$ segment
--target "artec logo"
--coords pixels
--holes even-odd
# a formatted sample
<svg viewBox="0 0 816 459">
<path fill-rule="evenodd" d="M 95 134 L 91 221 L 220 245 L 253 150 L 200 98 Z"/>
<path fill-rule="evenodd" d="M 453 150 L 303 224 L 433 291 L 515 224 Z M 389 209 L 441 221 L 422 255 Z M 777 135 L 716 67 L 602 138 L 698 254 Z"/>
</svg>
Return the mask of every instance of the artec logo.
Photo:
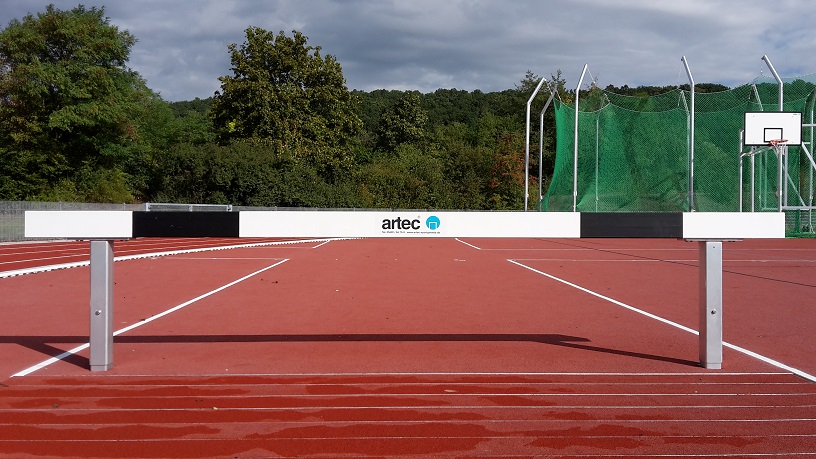
<svg viewBox="0 0 816 459">
<path fill-rule="evenodd" d="M 425 219 L 424 227 L 423 229 L 421 216 L 414 218 L 406 218 L 400 217 L 382 219 L 381 229 L 386 233 L 418 233 L 427 234 L 436 233 L 439 229 L 441 225 L 441 219 L 436 216 L 430 216 Z"/>
<path fill-rule="evenodd" d="M 408 229 L 419 230 L 420 228 L 420 219 L 406 219 L 398 217 L 394 219 L 384 219 L 382 223 L 382 229 L 385 230 L 410 230 Z"/>
</svg>

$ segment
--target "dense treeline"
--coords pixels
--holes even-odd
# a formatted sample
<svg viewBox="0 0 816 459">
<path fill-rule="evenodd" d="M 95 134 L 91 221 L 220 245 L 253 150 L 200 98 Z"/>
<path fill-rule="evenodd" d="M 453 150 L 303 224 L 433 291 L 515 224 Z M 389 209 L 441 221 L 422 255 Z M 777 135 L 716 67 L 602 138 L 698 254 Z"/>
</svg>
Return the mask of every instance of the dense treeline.
<svg viewBox="0 0 816 459">
<path fill-rule="evenodd" d="M 220 77 L 221 88 L 213 97 L 169 103 L 160 98 L 126 65 L 135 37 L 109 23 L 103 9 L 79 7 L 64 12 L 48 5 L 45 12 L 12 21 L 0 36 L 0 199 L 114 202 L 172 202 L 229 203 L 233 205 L 383 208 L 521 209 L 524 201 L 524 107 L 540 77 L 528 71 L 515 88 L 495 93 L 442 89 L 424 95 L 414 91 L 348 91 L 339 63 L 298 32 L 274 34 L 253 26 L 246 30 L 246 42 L 229 46 L 233 74 Z M 544 141 L 544 171 L 552 171 L 554 140 L 550 128 Z M 538 137 L 532 141 L 531 188 L 537 188 Z M 552 79 L 561 98 L 568 103 L 571 97 L 559 72 Z M 623 88 L 619 91 L 650 95 L 662 88 Z M 552 127 L 552 111 L 545 121 Z"/>
<path fill-rule="evenodd" d="M 523 117 L 518 112 L 520 90 L 491 93 L 443 90 L 428 94 L 406 91 L 378 91 L 369 92 L 353 91 L 363 125 L 352 148 L 353 160 L 347 167 L 327 168 L 309 161 L 300 161 L 291 151 L 261 140 L 241 140 L 219 143 L 208 138 L 209 114 L 213 99 L 168 103 L 183 128 L 169 129 L 184 134 L 184 141 L 175 143 L 161 155 L 154 178 L 139 197 L 154 201 L 228 203 L 257 206 L 284 206 L 414 208 L 515 209 L 523 205 Z"/>
</svg>

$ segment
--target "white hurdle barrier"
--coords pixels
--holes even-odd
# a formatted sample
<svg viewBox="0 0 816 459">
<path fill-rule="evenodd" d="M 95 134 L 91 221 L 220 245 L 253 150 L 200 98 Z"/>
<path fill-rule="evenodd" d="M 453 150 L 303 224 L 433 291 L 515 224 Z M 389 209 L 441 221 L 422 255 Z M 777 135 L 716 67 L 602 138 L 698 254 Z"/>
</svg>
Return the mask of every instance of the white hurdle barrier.
<svg viewBox="0 0 816 459">
<path fill-rule="evenodd" d="M 512 212 L 385 211 L 302 211 L 201 212 L 91 211 L 26 211 L 25 236 L 29 238 L 54 238 L 91 240 L 90 355 L 90 370 L 103 371 L 113 368 L 113 241 L 141 237 L 223 237 L 372 238 L 376 237 L 477 238 L 673 238 L 699 242 L 699 358 L 702 368 L 720 369 L 722 365 L 722 242 L 756 238 L 785 238 L 784 213 L 705 213 L 699 212 L 633 213 Z"/>
</svg>

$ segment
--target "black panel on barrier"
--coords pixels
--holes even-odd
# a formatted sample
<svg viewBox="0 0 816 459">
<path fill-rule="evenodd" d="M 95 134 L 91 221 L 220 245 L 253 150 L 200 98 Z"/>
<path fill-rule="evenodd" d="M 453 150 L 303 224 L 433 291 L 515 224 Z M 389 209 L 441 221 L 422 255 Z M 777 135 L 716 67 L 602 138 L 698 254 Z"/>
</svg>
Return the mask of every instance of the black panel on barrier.
<svg viewBox="0 0 816 459">
<path fill-rule="evenodd" d="M 209 211 L 199 212 L 167 211 L 134 211 L 133 216 L 133 237 L 239 237 L 239 212 L 213 212 Z"/>
<path fill-rule="evenodd" d="M 596 213 L 586 212 L 581 214 L 580 228 L 581 232 L 581 238 L 683 238 L 683 214 L 679 212 L 675 213 Z"/>
</svg>

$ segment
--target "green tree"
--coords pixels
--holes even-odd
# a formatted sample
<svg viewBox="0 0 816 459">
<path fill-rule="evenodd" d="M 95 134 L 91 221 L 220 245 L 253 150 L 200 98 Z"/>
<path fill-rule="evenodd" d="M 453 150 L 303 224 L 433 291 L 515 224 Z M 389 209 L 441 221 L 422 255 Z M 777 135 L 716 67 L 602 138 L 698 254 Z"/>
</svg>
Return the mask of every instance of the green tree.
<svg viewBox="0 0 816 459">
<path fill-rule="evenodd" d="M 296 158 L 307 158 L 311 163 L 323 166 L 346 167 L 353 157 L 350 147 L 363 124 L 357 114 L 355 99 L 346 87 L 340 64 L 330 55 L 322 56 L 320 47 L 308 46 L 306 37 L 296 30 L 291 38 L 282 32 L 277 35 L 257 27 L 251 27 L 246 30 L 246 42 L 241 45 L 233 44 L 229 46 L 233 75 L 220 77 L 221 90 L 215 94 L 210 114 L 221 141 L 237 139 L 257 139 L 267 141 L 291 151 Z"/>
<path fill-rule="evenodd" d="M 138 111 L 139 93 L 149 92 L 140 77 L 125 66 L 135 39 L 132 35 L 110 24 L 102 8 L 77 7 L 66 12 L 48 5 L 44 13 L 28 14 L 21 20 L 13 20 L 0 33 L 0 155 L 1 197 L 7 199 L 29 199 L 46 194 L 56 188 L 97 190 L 88 194 L 89 198 L 105 200 L 104 190 L 115 190 L 115 199 L 127 199 L 126 176 L 120 171 L 124 160 L 119 154 L 122 150 L 110 146 L 129 142 L 138 136 L 132 123 L 134 113 Z M 88 184 L 86 180 L 118 182 L 105 184 Z"/>
<path fill-rule="evenodd" d="M 419 142 L 425 138 L 428 119 L 428 113 L 422 108 L 420 94 L 416 91 L 408 91 L 392 105 L 384 110 L 380 118 L 378 129 L 378 146 L 392 152 L 399 144 Z"/>
</svg>

